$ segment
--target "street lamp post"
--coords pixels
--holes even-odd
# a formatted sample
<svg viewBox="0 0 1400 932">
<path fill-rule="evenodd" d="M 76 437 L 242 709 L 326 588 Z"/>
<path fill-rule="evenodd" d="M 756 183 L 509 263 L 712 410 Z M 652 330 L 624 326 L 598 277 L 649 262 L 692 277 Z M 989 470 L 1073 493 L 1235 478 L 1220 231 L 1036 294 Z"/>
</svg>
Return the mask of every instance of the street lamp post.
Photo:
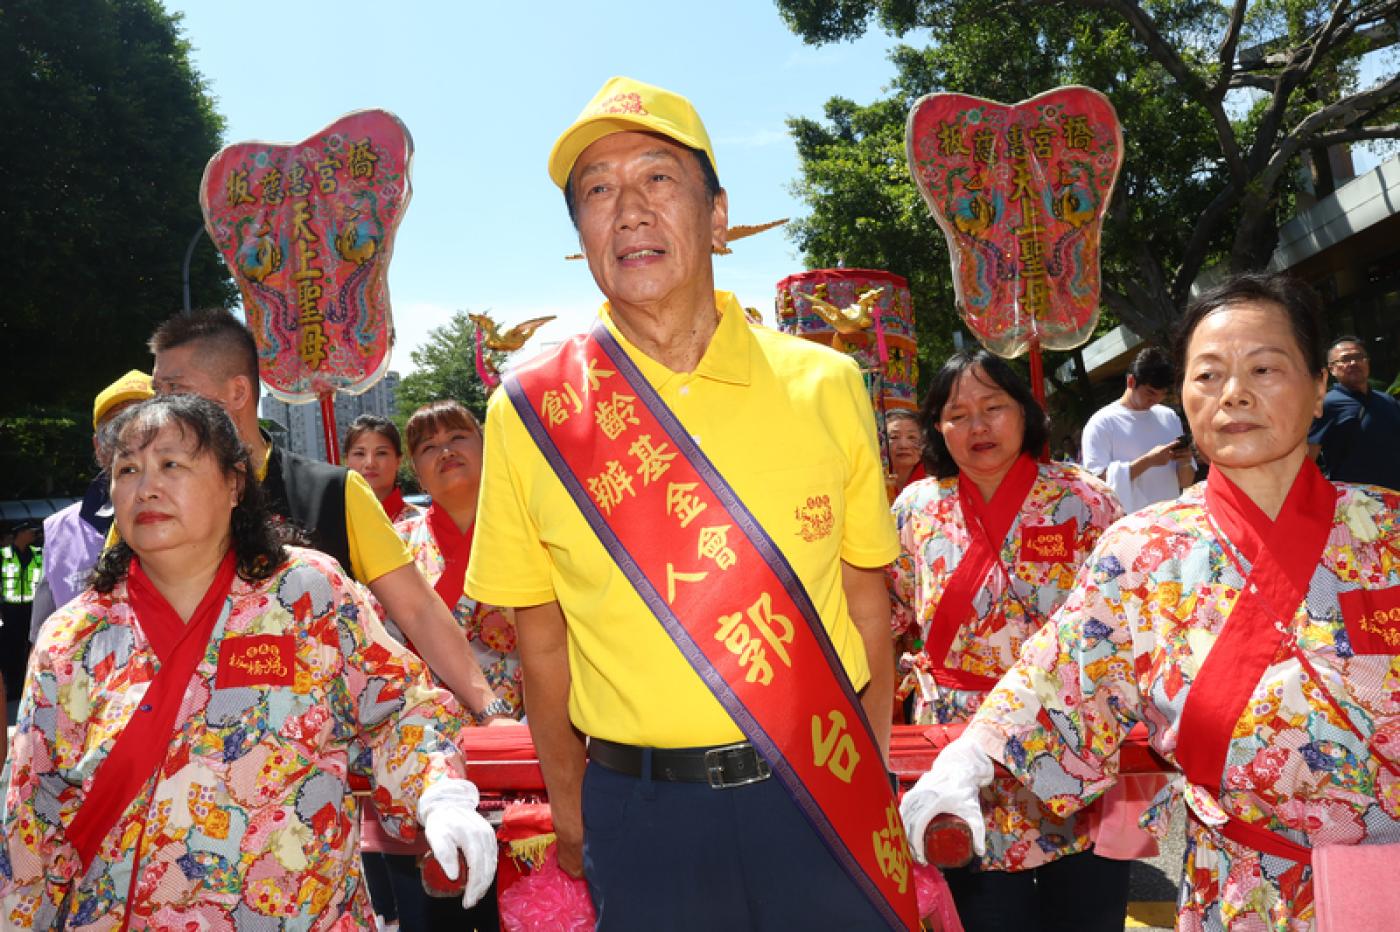
<svg viewBox="0 0 1400 932">
<path fill-rule="evenodd" d="M 182 267 L 183 297 L 183 312 L 187 314 L 191 313 L 190 274 L 190 266 L 193 252 L 197 244 L 205 232 L 202 224 L 191 238 L 185 251 Z"/>
</svg>

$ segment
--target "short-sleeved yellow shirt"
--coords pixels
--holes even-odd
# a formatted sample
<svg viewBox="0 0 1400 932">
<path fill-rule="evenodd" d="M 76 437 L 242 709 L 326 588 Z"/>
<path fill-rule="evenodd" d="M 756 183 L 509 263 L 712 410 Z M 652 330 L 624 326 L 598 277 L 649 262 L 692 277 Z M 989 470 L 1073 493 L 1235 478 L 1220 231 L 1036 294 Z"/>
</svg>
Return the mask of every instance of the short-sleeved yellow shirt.
<svg viewBox="0 0 1400 932">
<path fill-rule="evenodd" d="M 364 477 L 349 469 L 345 491 L 345 518 L 351 563 L 351 576 L 367 585 L 390 572 L 413 562 L 412 555 L 394 528 Z M 269 445 L 268 453 L 255 471 L 255 476 L 259 482 L 265 480 L 271 449 Z"/>
<path fill-rule="evenodd" d="M 855 363 L 833 350 L 750 324 L 732 293 L 716 292 L 719 327 L 694 373 L 676 373 L 647 357 L 617 332 L 605 304 L 601 316 L 626 352 L 781 549 L 806 588 L 854 685 L 861 689 L 870 677 L 863 642 L 849 614 L 841 579 L 841 560 L 863 568 L 891 563 L 899 551 L 878 457 L 873 410 Z M 742 739 L 742 734 L 611 559 L 528 434 L 505 392 L 497 391 L 489 403 L 482 485 L 467 587 L 473 599 L 519 608 L 558 600 L 566 620 L 571 682 L 569 710 L 573 724 L 588 735 L 653 748 L 713 745 Z"/>
</svg>

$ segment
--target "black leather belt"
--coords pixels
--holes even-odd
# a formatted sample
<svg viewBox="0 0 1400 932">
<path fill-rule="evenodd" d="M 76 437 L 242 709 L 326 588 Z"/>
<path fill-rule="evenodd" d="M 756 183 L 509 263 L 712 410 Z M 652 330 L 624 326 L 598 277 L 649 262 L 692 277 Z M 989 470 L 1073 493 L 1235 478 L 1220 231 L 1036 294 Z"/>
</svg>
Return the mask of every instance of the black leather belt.
<svg viewBox="0 0 1400 932">
<path fill-rule="evenodd" d="M 716 789 L 740 786 L 766 780 L 771 776 L 771 767 L 749 742 L 706 748 L 650 749 L 591 738 L 588 747 L 589 759 L 608 769 L 631 776 L 642 777 L 644 768 L 644 752 L 651 750 L 651 779 L 671 782 L 705 783 Z"/>
</svg>

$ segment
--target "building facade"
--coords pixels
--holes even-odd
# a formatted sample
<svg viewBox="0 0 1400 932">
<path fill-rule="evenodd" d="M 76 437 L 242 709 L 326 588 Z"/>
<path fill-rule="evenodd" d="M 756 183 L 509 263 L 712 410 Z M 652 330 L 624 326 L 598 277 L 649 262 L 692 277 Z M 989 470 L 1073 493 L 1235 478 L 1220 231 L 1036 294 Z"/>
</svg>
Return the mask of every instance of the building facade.
<svg viewBox="0 0 1400 932">
<path fill-rule="evenodd" d="M 292 405 L 265 394 L 260 404 L 261 418 L 272 423 L 270 431 L 285 448 L 305 456 L 323 461 L 327 460 L 320 404 L 314 402 Z M 369 413 L 391 418 L 396 414 L 396 393 L 400 378 L 398 372 L 390 371 L 372 388 L 360 395 L 337 394 L 335 401 L 335 412 L 337 435 L 342 443 L 350 425 L 361 414 Z"/>
<path fill-rule="evenodd" d="M 1269 271 L 1287 271 L 1312 285 L 1323 299 L 1324 316 L 1320 322 L 1325 342 L 1342 335 L 1358 335 L 1369 350 L 1373 380 L 1388 386 L 1400 371 L 1400 159 L 1398 155 L 1348 180 L 1325 197 L 1315 198 L 1279 229 L 1279 243 L 1268 265 Z M 1142 343 L 1141 338 L 1123 325 L 1083 347 L 1082 356 L 1091 381 L 1106 400 L 1122 391 L 1122 376 Z M 1193 291 L 1212 285 L 1221 275 L 1207 272 L 1200 277 Z M 1068 362 L 1055 373 L 1063 381 L 1074 379 L 1074 365 Z"/>
</svg>

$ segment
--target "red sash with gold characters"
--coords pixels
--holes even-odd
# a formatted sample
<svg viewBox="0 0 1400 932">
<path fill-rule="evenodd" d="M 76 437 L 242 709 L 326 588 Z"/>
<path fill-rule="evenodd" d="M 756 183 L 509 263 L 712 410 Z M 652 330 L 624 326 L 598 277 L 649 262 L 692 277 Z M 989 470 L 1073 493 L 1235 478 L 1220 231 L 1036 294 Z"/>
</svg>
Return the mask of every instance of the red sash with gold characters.
<svg viewBox="0 0 1400 932">
<path fill-rule="evenodd" d="M 600 321 L 590 334 L 574 337 L 555 353 L 510 372 L 502 384 L 529 433 L 612 558 L 703 681 L 764 758 L 838 860 L 892 928 L 918 928 L 918 919 L 908 849 L 881 753 L 848 677 L 808 594 L 781 551 Z"/>
<path fill-rule="evenodd" d="M 1222 784 L 1230 741 L 1246 705 L 1268 667 L 1284 658 L 1293 637 L 1292 620 L 1308 592 L 1310 581 L 1323 556 L 1332 527 L 1338 492 L 1311 460 L 1304 460 L 1276 520 L 1272 520 L 1217 468 L 1209 473 L 1205 497 L 1207 512 L 1226 539 L 1220 545 L 1233 560 L 1232 543 L 1251 564 L 1244 586 L 1192 683 L 1182 711 L 1176 757 L 1189 781 L 1212 791 Z M 1231 816 L 1221 833 L 1241 844 L 1306 863 L 1309 850 L 1261 827 Z"/>
<path fill-rule="evenodd" d="M 958 495 L 970 538 L 970 544 L 946 585 L 931 620 L 925 650 L 932 662 L 931 675 L 944 688 L 989 691 L 997 684 L 997 678 L 982 676 L 946 666 L 946 658 L 958 633 L 973 614 L 973 600 L 999 557 L 1000 549 L 1038 476 L 1038 467 L 1030 455 L 1022 453 L 1002 480 L 991 501 L 984 503 L 977 486 L 960 473 L 958 477 Z M 1052 546 L 1052 540 L 1036 540 L 1042 547 Z"/>
</svg>

